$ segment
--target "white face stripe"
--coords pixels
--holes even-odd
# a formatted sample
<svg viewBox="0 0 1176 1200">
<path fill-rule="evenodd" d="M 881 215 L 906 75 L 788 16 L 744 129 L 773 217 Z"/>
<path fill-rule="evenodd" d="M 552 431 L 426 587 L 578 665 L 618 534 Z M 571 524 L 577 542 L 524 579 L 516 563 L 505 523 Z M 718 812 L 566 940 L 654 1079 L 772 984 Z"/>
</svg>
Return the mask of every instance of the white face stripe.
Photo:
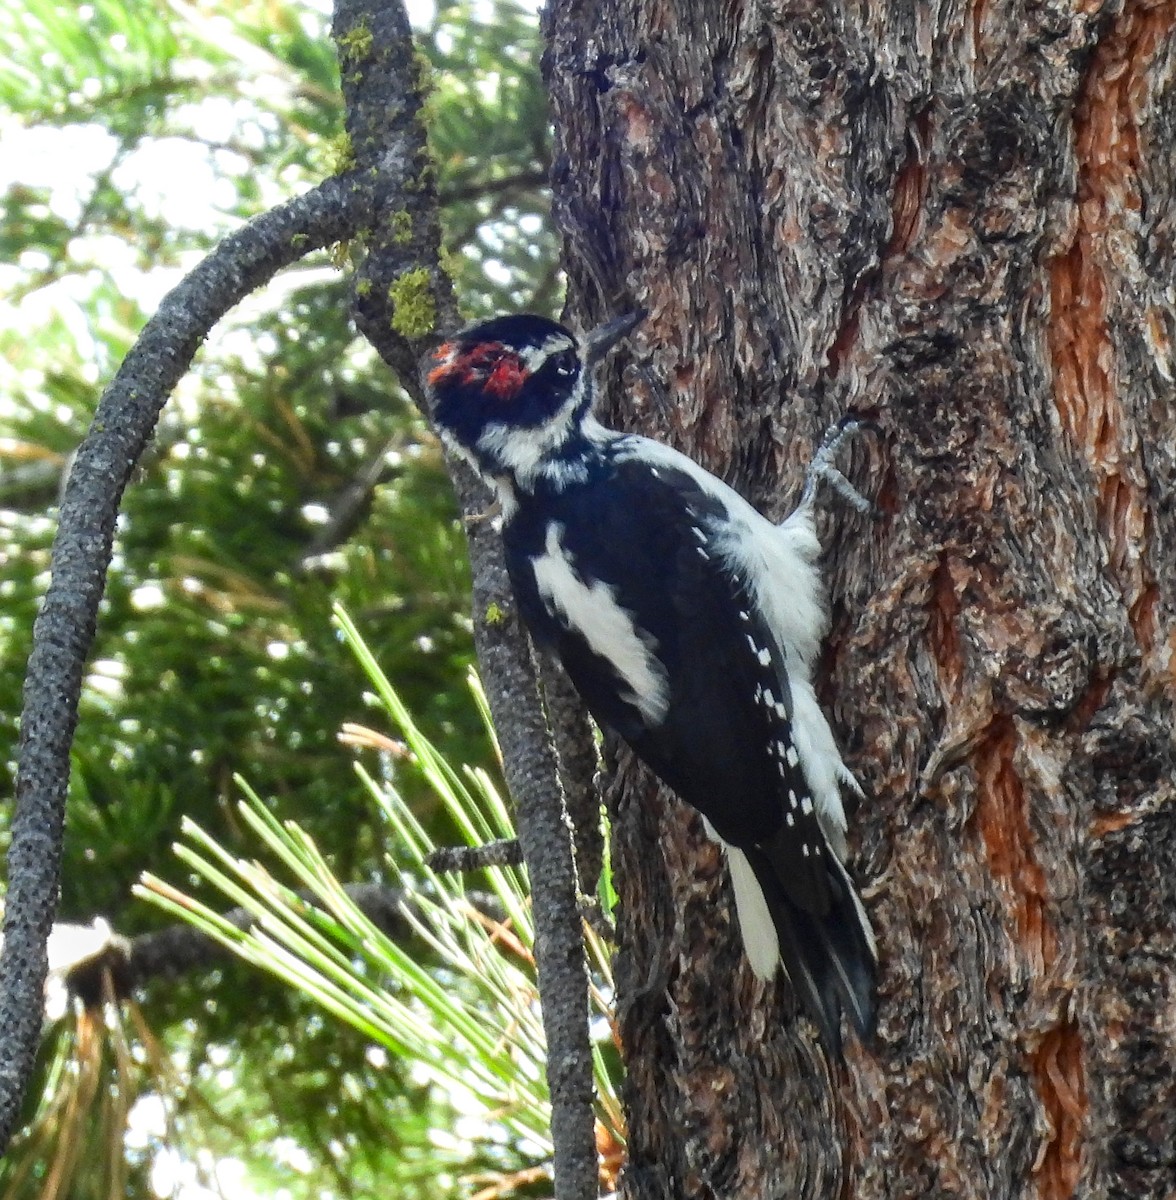
<svg viewBox="0 0 1176 1200">
<path fill-rule="evenodd" d="M 525 348 L 520 352 L 520 356 L 530 373 L 538 371 L 551 356 L 575 348 L 574 342 L 564 334 L 552 334 L 540 346 Z"/>
<path fill-rule="evenodd" d="M 523 487 L 530 487 L 547 458 L 561 447 L 573 433 L 575 414 L 584 403 L 585 376 L 581 374 L 567 400 L 555 414 L 540 426 L 526 427 L 497 422 L 485 425 L 477 441 L 476 450 L 511 471 Z M 582 429 L 591 441 L 600 427 L 595 421 L 585 420 Z"/>
<path fill-rule="evenodd" d="M 561 542 L 563 527 L 553 522 L 547 529 L 545 553 L 531 560 L 538 591 L 552 615 L 561 618 L 586 641 L 592 652 L 606 660 L 630 691 L 625 698 L 635 706 L 649 725 L 656 726 L 664 720 L 669 702 L 667 681 L 664 669 L 654 653 L 655 644 L 649 635 L 637 629 L 630 613 L 617 604 L 613 587 L 598 580 L 589 585 L 576 575 Z"/>
<path fill-rule="evenodd" d="M 521 483 L 528 483 L 545 457 L 557 449 L 567 437 L 567 428 L 555 426 L 522 427 L 501 423 L 487 424 L 478 438 L 476 447 L 486 458 L 512 472 Z"/>
</svg>

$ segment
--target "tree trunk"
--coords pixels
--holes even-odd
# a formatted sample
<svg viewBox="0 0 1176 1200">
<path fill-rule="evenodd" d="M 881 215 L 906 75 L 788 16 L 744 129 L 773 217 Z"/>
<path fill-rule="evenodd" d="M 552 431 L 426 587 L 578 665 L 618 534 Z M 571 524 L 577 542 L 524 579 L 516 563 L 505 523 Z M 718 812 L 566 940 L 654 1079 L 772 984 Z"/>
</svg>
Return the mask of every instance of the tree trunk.
<svg viewBox="0 0 1176 1200">
<path fill-rule="evenodd" d="M 852 866 L 878 934 L 882 964 L 878 1036 L 829 1069 L 784 980 L 763 988 L 743 961 L 721 859 L 693 816 L 626 759 L 616 776 L 613 853 L 620 904 L 617 974 L 631 1136 L 624 1197 L 1170 1197 L 1176 1193 L 1176 824 L 1172 719 L 1176 633 L 1176 410 L 1173 403 L 1176 254 L 1176 3 L 868 4 L 694 0 L 553 0 L 546 63 L 557 133 L 555 208 L 568 242 L 571 313 L 583 323 L 639 305 L 648 308 L 606 415 L 692 454 L 775 517 L 786 514 L 820 431 L 847 410 L 876 418 L 881 436 L 860 436 L 846 469 L 881 510 L 872 523 L 829 499 L 824 525 L 833 618 L 822 695 L 845 751 L 871 797 L 854 818 Z"/>
</svg>

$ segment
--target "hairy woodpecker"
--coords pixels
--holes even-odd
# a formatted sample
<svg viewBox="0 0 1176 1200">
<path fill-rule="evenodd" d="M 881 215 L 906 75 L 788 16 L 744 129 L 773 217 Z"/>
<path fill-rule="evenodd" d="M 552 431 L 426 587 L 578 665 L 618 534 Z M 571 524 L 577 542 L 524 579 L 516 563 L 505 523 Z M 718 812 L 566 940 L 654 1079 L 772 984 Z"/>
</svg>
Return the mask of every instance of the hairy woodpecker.
<svg viewBox="0 0 1176 1200">
<path fill-rule="evenodd" d="M 509 315 L 486 321 L 456 334 L 437 349 L 428 376 L 439 434 L 492 486 L 500 505 L 506 561 L 521 615 L 537 644 L 557 655 L 596 721 L 618 733 L 657 775 L 705 818 L 706 829 L 725 846 L 746 953 L 756 974 L 767 980 L 781 963 L 828 1047 L 838 1053 L 842 1010 L 864 1036 L 873 1028 L 876 955 L 871 927 L 846 869 L 844 790 L 860 798 L 861 788 L 843 763 L 814 692 L 811 675 L 828 622 L 813 517 L 814 482 L 822 476 L 845 480 L 828 464 L 835 442 L 818 452 L 799 508 L 779 526 L 764 518 L 728 486 L 677 451 L 649 439 L 608 430 L 595 419 L 592 368 L 641 318 L 633 315 L 603 326 L 580 343 L 568 329 L 539 315 Z"/>
</svg>

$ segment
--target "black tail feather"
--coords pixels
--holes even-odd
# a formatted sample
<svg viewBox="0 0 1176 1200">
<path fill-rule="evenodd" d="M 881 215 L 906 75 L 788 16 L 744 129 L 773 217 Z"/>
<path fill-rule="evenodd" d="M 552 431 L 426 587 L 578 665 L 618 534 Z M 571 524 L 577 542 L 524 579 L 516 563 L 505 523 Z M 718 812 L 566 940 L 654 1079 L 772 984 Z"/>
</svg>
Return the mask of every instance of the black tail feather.
<svg viewBox="0 0 1176 1200">
<path fill-rule="evenodd" d="M 746 850 L 749 861 L 763 891 L 778 934 L 782 962 L 802 1006 L 816 1024 L 828 1052 L 841 1059 L 840 1019 L 846 1012 L 862 1040 L 873 1034 L 876 1016 L 876 954 L 869 926 L 845 869 L 830 855 L 830 909 L 823 917 L 806 911 L 790 900 L 766 856 L 755 850 Z"/>
</svg>

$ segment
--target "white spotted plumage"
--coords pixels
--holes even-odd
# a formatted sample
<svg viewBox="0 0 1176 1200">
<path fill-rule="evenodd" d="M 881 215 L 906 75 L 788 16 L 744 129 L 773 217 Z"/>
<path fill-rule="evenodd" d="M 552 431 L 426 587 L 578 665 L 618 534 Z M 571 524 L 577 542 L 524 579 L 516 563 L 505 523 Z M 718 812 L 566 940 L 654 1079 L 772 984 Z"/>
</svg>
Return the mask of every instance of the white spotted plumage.
<svg viewBox="0 0 1176 1200">
<path fill-rule="evenodd" d="M 808 782 L 821 825 L 838 859 L 845 860 L 847 823 L 842 796 L 843 785 L 860 797 L 862 788 L 842 760 L 827 721 L 812 692 L 811 673 L 829 624 L 823 588 L 817 565 L 821 547 L 814 527 L 812 502 L 802 504 L 779 526 L 767 520 L 736 492 L 680 452 L 649 439 L 627 435 L 621 455 L 631 455 L 683 471 L 726 508 L 728 520 L 720 535 L 707 539 L 713 550 L 749 583 L 758 609 L 783 655 L 793 703 L 790 766 L 800 765 Z M 761 666 L 771 666 L 771 653 L 748 634 L 748 643 Z M 704 532 L 694 525 L 692 532 L 699 538 Z M 745 610 L 740 610 L 741 620 L 751 620 Z"/>
</svg>

